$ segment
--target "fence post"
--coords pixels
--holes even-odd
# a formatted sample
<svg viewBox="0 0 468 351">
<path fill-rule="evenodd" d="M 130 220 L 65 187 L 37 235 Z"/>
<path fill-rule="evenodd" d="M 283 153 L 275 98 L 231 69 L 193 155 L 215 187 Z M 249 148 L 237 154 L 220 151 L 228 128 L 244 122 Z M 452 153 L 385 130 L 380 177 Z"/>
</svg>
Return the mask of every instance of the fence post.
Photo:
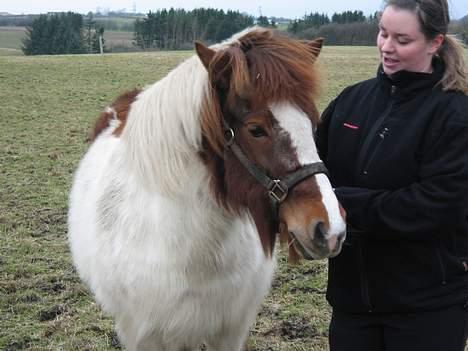
<svg viewBox="0 0 468 351">
<path fill-rule="evenodd" d="M 103 55 L 103 39 L 102 35 L 99 35 L 99 42 L 100 50 L 100 54 Z"/>
</svg>

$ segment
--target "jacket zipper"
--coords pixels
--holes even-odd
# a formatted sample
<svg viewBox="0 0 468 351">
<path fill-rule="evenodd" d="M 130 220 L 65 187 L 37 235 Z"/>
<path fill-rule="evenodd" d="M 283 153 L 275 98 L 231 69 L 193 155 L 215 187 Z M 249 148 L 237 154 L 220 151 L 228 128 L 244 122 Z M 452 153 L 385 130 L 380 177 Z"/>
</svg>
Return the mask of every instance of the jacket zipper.
<svg viewBox="0 0 468 351">
<path fill-rule="evenodd" d="M 362 241 L 359 240 L 358 243 L 359 251 L 358 249 L 359 255 L 360 272 L 361 284 L 361 297 L 366 308 L 367 308 L 368 312 L 372 312 L 373 308 L 370 301 L 369 287 L 368 282 L 364 260 L 363 252 L 362 247 Z"/>
<path fill-rule="evenodd" d="M 366 175 L 368 174 L 369 167 L 376 155 L 379 148 L 384 140 L 386 136 L 389 131 L 389 128 L 385 127 L 379 132 L 378 136 L 380 138 L 377 144 L 375 145 L 374 149 L 365 164 L 362 168 L 362 173 Z"/>
<path fill-rule="evenodd" d="M 371 163 L 375 157 L 378 149 L 384 140 L 386 135 L 389 131 L 388 127 L 381 128 L 384 122 L 390 113 L 392 109 L 393 105 L 393 98 L 389 104 L 389 105 L 380 118 L 375 122 L 366 138 L 364 139 L 357 164 L 358 165 L 357 169 L 358 173 L 357 176 L 368 173 L 368 169 Z M 380 139 L 372 152 L 368 158 L 369 149 L 378 132 Z M 395 93 L 396 87 L 392 85 L 390 94 L 392 98 Z"/>
</svg>

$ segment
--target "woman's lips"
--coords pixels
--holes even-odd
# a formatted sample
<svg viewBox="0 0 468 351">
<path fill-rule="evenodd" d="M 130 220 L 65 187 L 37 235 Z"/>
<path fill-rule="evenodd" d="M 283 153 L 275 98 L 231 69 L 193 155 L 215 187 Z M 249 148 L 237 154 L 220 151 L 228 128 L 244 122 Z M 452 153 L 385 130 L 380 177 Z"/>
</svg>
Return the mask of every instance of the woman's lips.
<svg viewBox="0 0 468 351">
<path fill-rule="evenodd" d="M 396 66 L 399 62 L 398 60 L 387 57 L 383 57 L 383 62 L 385 66 L 390 67 Z"/>
</svg>

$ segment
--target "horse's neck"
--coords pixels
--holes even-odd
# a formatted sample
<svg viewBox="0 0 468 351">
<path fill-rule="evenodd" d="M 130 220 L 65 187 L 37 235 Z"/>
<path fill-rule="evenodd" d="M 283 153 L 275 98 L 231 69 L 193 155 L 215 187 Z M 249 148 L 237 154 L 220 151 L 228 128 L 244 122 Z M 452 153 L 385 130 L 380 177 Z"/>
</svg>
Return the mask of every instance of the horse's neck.
<svg viewBox="0 0 468 351">
<path fill-rule="evenodd" d="M 208 80 L 207 73 L 197 57 L 192 57 L 180 65 L 165 77 L 142 92 L 131 108 L 127 124 L 122 135 L 123 140 L 127 146 L 127 158 L 138 175 L 145 184 L 162 192 L 172 193 L 180 191 L 181 184 L 189 180 L 193 171 L 200 163 L 198 155 L 201 145 L 200 110 L 205 91 L 208 87 Z"/>
</svg>

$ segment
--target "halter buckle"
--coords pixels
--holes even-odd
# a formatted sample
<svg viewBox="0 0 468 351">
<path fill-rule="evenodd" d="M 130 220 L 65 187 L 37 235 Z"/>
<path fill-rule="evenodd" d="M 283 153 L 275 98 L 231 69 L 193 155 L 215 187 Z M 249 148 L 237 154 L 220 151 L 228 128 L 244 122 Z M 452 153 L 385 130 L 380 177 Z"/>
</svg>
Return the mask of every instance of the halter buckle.
<svg viewBox="0 0 468 351">
<path fill-rule="evenodd" d="M 226 128 L 224 131 L 224 137 L 226 145 L 227 146 L 229 146 L 233 144 L 235 138 L 235 134 L 232 128 Z"/>
<path fill-rule="evenodd" d="M 288 190 L 287 186 L 281 183 L 281 180 L 276 179 L 271 181 L 274 182 L 270 185 L 269 190 L 269 194 L 272 199 L 278 203 L 279 203 L 283 202 L 286 198 L 288 194 Z"/>
</svg>

